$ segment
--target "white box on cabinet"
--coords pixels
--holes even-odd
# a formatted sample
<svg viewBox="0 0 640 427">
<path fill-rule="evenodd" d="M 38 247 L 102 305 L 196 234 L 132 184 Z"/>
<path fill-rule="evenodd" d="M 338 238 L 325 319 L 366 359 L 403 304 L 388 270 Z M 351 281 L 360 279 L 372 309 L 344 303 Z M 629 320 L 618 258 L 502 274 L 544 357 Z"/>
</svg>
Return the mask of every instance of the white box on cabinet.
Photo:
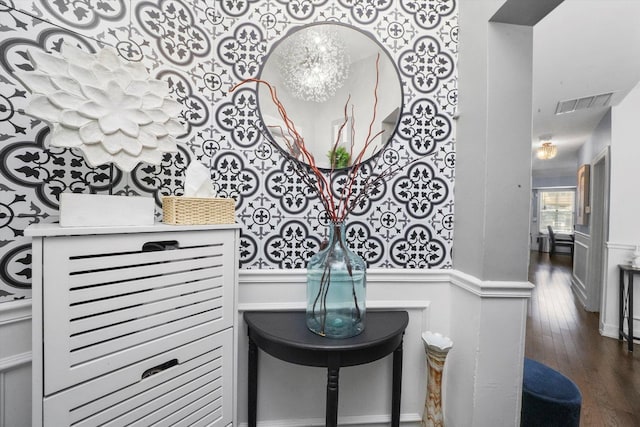
<svg viewBox="0 0 640 427">
<path fill-rule="evenodd" d="M 108 195 L 73 193 L 60 193 L 60 226 L 65 227 L 113 226 L 141 226 L 154 224 L 155 201 L 152 197 Z"/>
</svg>

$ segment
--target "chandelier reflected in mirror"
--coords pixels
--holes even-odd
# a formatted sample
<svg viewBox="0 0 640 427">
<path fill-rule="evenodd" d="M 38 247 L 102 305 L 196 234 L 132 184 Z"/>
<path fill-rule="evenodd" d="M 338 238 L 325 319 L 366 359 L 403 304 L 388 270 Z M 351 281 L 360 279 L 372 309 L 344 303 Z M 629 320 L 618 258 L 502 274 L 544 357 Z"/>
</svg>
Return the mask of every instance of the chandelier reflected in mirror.
<svg viewBox="0 0 640 427">
<path fill-rule="evenodd" d="M 547 141 L 542 143 L 542 144 L 537 150 L 537 155 L 538 159 L 545 160 L 551 159 L 555 157 L 557 153 L 557 146 L 550 141 Z"/>
<path fill-rule="evenodd" d="M 336 33 L 326 29 L 319 29 L 301 31 L 289 38 L 283 43 L 279 57 L 279 64 L 281 76 L 286 87 L 295 98 L 306 101 L 323 102 L 333 97 L 338 89 L 344 84 L 349 74 L 350 58 L 344 43 L 337 37 Z"/>
</svg>

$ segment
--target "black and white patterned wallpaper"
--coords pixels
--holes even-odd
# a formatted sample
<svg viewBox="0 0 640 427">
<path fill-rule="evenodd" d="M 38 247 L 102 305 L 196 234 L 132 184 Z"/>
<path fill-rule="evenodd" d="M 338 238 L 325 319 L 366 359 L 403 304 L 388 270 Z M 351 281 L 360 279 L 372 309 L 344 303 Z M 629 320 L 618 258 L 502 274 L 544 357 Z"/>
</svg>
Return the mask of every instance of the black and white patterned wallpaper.
<svg viewBox="0 0 640 427">
<path fill-rule="evenodd" d="M 366 259 L 370 267 L 393 268 L 450 268 L 453 239 L 455 140 L 454 114 L 456 106 L 457 0 L 18 0 L 0 0 L 0 301 L 30 297 L 31 269 L 30 239 L 22 234 L 28 224 L 56 221 L 59 193 L 71 191 L 107 194 L 112 181 L 114 194 L 154 196 L 159 208 L 162 195 L 181 194 L 185 167 L 195 159 L 210 167 L 219 194 L 235 198 L 237 218 L 242 226 L 241 269 L 303 268 L 309 256 L 316 251 L 325 229 L 320 204 L 290 172 L 287 160 L 265 142 L 251 124 L 256 116 L 254 87 L 247 86 L 229 95 L 228 89 L 240 80 L 258 75 L 263 58 L 273 44 L 293 27 L 319 21 L 335 21 L 352 25 L 371 33 L 386 47 L 397 64 L 403 82 L 404 106 L 397 134 L 384 153 L 386 163 L 422 158 L 391 179 L 348 219 L 349 243 Z M 17 69 L 31 69 L 24 48 L 37 46 L 51 53 L 59 52 L 63 40 L 92 53 L 107 45 L 115 46 L 122 58 L 143 63 L 153 77 L 167 82 L 172 96 L 184 106 L 180 119 L 187 131 L 179 140 L 179 153 L 166 156 L 160 166 L 141 164 L 129 175 L 117 171 L 111 181 L 108 166 L 89 168 L 78 151 L 48 147 L 48 125 L 22 113 L 31 95 L 12 74 Z"/>
</svg>

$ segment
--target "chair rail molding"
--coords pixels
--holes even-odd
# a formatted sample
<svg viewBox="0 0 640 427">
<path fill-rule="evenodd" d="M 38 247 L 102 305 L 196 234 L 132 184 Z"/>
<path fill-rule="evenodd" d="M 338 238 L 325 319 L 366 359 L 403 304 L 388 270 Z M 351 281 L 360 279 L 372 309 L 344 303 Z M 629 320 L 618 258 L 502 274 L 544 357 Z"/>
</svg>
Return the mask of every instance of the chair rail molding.
<svg viewBox="0 0 640 427">
<path fill-rule="evenodd" d="M 459 343 L 452 351 L 445 370 L 443 389 L 446 421 L 451 425 L 479 426 L 494 422 L 496 416 L 509 424 L 519 416 L 521 383 L 516 374 L 522 369 L 526 322 L 526 309 L 533 285 L 528 282 L 506 281 L 485 281 L 456 270 L 443 269 L 423 270 L 393 269 L 368 269 L 367 274 L 367 309 L 404 309 L 409 312 L 410 322 L 405 334 L 403 357 L 403 384 L 401 426 L 406 427 L 419 427 L 426 393 L 426 369 L 421 334 L 427 330 L 436 331 L 451 337 Z M 315 402 L 324 396 L 325 374 L 318 369 L 292 365 L 265 355 L 260 358 L 260 384 L 275 391 L 271 393 L 260 393 L 261 400 L 258 404 L 260 424 L 296 427 L 322 424 L 322 414 L 318 413 Z M 239 425 L 246 423 L 246 345 L 245 341 L 246 327 L 241 319 L 243 310 L 305 309 L 306 300 L 306 269 L 289 270 L 239 270 L 238 275 L 238 334 L 236 338 L 238 382 L 236 386 Z M 382 359 L 365 366 L 346 368 L 341 374 L 341 402 L 347 410 L 340 414 L 340 423 L 345 425 L 377 427 L 388 424 L 390 396 L 386 387 L 378 387 L 379 382 L 391 378 L 390 360 Z M 11 342 L 12 349 L 4 346 L 0 354 L 0 365 L 24 370 L 20 395 L 25 397 L 23 413 L 30 414 L 30 342 L 31 300 L 0 304 L 0 327 L 13 329 L 12 335 L 21 334 L 29 347 L 25 348 L 19 341 Z M 497 358 L 491 353 L 496 348 L 495 339 L 513 342 L 510 353 Z M 370 389 L 370 393 L 365 400 L 352 390 Z M 480 397 L 476 390 L 485 390 L 494 397 Z M 298 393 L 301 387 L 311 389 L 312 399 L 305 393 Z M 463 408 L 474 407 L 473 414 L 464 414 Z M 5 405 L 16 400 L 4 394 Z M 290 384 L 284 378 L 294 378 L 297 385 Z"/>
<path fill-rule="evenodd" d="M 25 299 L 23 300 L 17 300 L 0 303 L 0 327 L 2 327 L 9 324 L 31 319 L 31 299 Z"/>
<path fill-rule="evenodd" d="M 482 298 L 529 298 L 534 285 L 527 281 L 483 281 L 473 276 L 455 270 L 451 270 L 450 277 L 450 282 L 454 285 L 478 296 Z"/>
</svg>

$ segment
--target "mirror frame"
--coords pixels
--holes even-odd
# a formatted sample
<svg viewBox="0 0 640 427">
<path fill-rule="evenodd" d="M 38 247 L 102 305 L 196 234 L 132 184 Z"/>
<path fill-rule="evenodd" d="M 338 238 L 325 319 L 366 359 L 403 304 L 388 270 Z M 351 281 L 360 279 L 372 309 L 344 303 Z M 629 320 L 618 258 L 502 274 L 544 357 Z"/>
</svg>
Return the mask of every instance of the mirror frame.
<svg viewBox="0 0 640 427">
<path fill-rule="evenodd" d="M 400 102 L 397 108 L 397 116 L 392 129 L 387 137 L 383 139 L 378 149 L 360 162 L 362 166 L 374 160 L 381 155 L 393 140 L 398 130 L 401 118 L 404 112 L 404 88 L 402 77 L 396 62 L 387 48 L 370 32 L 349 24 L 335 21 L 322 21 L 302 25 L 292 28 L 278 40 L 274 42 L 267 53 L 263 58 L 257 78 L 262 80 L 265 68 L 269 60 L 280 45 L 290 37 L 296 33 L 303 30 L 318 26 L 328 25 L 341 26 L 356 31 L 366 37 L 372 42 L 376 44 L 381 53 L 381 59 L 385 56 L 392 66 L 398 81 Z M 256 109 L 258 113 L 262 131 L 264 137 L 269 139 L 270 145 L 275 146 L 286 159 L 310 167 L 308 163 L 297 159 L 277 142 L 264 119 L 260 105 L 260 85 L 256 86 Z M 349 170 L 353 165 L 340 168 L 324 167 L 318 166 L 318 169 L 324 172 L 339 171 Z"/>
</svg>

